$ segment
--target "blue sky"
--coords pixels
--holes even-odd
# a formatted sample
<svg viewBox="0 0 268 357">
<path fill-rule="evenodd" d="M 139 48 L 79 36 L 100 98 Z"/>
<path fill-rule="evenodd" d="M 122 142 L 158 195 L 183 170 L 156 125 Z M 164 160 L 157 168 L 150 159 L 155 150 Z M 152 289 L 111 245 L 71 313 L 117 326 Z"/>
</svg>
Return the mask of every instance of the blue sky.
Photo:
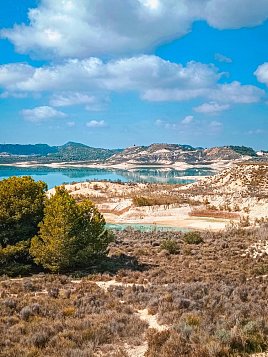
<svg viewBox="0 0 268 357">
<path fill-rule="evenodd" d="M 268 77 L 268 0 L 176 0 L 80 0 L 78 5 L 77 0 L 5 0 L 0 13 L 0 143 L 44 143 L 59 145 L 69 141 L 75 141 L 98 147 L 124 147 L 132 145 L 147 145 L 154 142 L 180 143 L 206 147 L 228 145 L 245 145 L 268 150 L 268 99 L 267 95 Z"/>
</svg>

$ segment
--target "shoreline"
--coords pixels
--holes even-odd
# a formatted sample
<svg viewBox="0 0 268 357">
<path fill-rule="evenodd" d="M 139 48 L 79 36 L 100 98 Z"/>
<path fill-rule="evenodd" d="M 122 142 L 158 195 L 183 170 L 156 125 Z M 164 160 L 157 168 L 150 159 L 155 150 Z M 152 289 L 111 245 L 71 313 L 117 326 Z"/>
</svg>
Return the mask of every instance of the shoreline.
<svg viewBox="0 0 268 357">
<path fill-rule="evenodd" d="M 236 163 L 236 161 L 219 160 L 212 162 L 203 162 L 191 164 L 184 162 L 177 162 L 173 164 L 144 164 L 132 163 L 110 164 L 93 163 L 71 162 L 62 162 L 42 163 L 27 161 L 11 163 L 0 163 L 0 167 L 36 168 L 40 167 L 55 168 L 59 169 L 70 168 L 84 168 L 107 169 L 115 169 L 126 170 L 147 168 L 158 169 L 174 170 L 183 171 L 189 169 L 195 168 L 199 168 L 210 169 L 216 171 L 226 168 Z"/>
</svg>

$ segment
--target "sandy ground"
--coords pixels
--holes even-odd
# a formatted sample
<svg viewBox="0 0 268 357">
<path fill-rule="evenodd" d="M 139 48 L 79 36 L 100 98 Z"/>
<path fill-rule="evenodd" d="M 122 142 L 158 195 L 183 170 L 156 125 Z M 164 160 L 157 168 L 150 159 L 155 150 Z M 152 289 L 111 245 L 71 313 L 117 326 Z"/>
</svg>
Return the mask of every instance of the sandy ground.
<svg viewBox="0 0 268 357">
<path fill-rule="evenodd" d="M 212 218 L 192 217 L 188 215 L 191 210 L 189 206 L 179 208 L 175 208 L 165 209 L 161 206 L 152 211 L 150 211 L 143 207 L 132 208 L 127 212 L 119 216 L 113 213 L 107 213 L 103 211 L 103 214 L 107 223 L 118 224 L 141 224 L 158 225 L 170 227 L 179 227 L 187 229 L 214 230 L 219 230 L 224 229 L 226 225 L 230 222 L 229 220 Z M 102 211 L 101 204 L 99 208 L 101 212 Z"/>
<path fill-rule="evenodd" d="M 84 197 L 90 197 L 94 202 L 94 197 L 97 199 L 95 203 L 104 216 L 107 223 L 116 224 L 123 224 L 158 225 L 170 227 L 179 227 L 184 229 L 217 230 L 223 229 L 230 223 L 229 219 L 193 217 L 189 215 L 192 209 L 189 205 L 154 206 L 138 207 L 134 206 L 132 200 L 131 196 L 136 195 L 142 195 L 144 190 L 148 188 L 148 184 L 122 184 L 106 182 L 82 182 L 84 183 L 71 184 L 65 185 L 66 189 L 75 197 L 83 196 Z M 54 194 L 55 189 L 50 189 L 49 195 Z M 105 202 L 98 203 L 98 198 Z M 161 196 L 161 191 L 157 192 Z M 174 195 L 177 192 L 175 188 Z M 162 186 L 159 186 L 160 191 Z"/>
</svg>

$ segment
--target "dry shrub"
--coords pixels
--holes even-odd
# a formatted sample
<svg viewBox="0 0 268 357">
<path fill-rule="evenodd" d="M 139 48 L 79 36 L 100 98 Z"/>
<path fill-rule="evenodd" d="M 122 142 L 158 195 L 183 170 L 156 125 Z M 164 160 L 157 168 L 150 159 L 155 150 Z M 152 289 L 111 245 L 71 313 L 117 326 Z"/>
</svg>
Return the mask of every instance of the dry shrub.
<svg viewBox="0 0 268 357">
<path fill-rule="evenodd" d="M 189 214 L 190 216 L 203 217 L 219 218 L 226 219 L 237 219 L 239 218 L 239 214 L 234 212 L 221 211 L 217 210 L 203 209 L 199 208 L 201 209 L 193 209 Z"/>
</svg>

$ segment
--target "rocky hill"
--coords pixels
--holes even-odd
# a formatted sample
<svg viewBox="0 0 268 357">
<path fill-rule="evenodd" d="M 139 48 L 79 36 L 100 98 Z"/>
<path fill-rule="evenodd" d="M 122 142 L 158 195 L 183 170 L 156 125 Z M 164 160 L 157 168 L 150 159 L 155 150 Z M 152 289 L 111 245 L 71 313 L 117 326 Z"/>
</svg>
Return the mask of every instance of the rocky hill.
<svg viewBox="0 0 268 357">
<path fill-rule="evenodd" d="M 149 146 L 136 146 L 130 147 L 114 155 L 107 160 L 107 163 L 114 165 L 119 164 L 134 164 L 169 165 L 175 165 L 181 163 L 195 164 L 204 163 L 211 163 L 215 161 L 223 160 L 228 161 L 237 160 L 245 158 L 250 158 L 256 155 L 254 150 L 250 148 L 226 146 L 227 147 L 218 147 L 206 149 L 193 147 L 188 145 L 166 144 L 153 144 Z"/>
<path fill-rule="evenodd" d="M 91 147 L 83 144 L 73 142 L 69 142 L 61 146 L 51 146 L 44 144 L 29 145 L 7 144 L 0 144 L 0 163 L 12 163 L 20 161 L 33 161 L 38 163 L 57 162 L 94 162 L 109 165 L 119 165 L 123 164 L 140 165 L 176 165 L 180 166 L 183 164 L 187 165 L 210 164 L 221 161 L 228 162 L 235 160 L 249 159 L 255 157 L 256 153 L 253 149 L 241 146 L 233 146 L 217 147 L 205 149 L 198 147 L 196 148 L 189 145 L 169 144 L 153 144 L 149 146 L 133 146 L 123 150 L 119 149 L 107 149 Z"/>
<path fill-rule="evenodd" d="M 203 201 L 206 205 L 208 209 L 215 209 L 236 212 L 241 212 L 246 215 L 247 215 L 253 220 L 265 219 L 268 218 L 268 164 L 262 163 L 248 163 L 241 163 L 222 171 L 214 176 L 209 177 L 187 186 L 181 190 L 187 195 L 189 195 L 194 199 Z"/>
</svg>

